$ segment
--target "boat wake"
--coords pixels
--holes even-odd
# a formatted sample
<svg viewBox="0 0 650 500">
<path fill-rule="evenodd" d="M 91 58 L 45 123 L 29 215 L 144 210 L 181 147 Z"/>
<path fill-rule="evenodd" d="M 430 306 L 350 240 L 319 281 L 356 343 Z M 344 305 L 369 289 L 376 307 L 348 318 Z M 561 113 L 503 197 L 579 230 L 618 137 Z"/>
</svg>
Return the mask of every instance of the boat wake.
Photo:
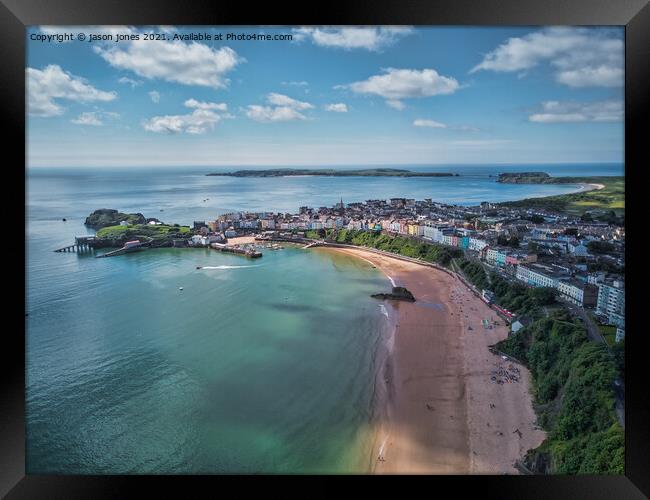
<svg viewBox="0 0 650 500">
<path fill-rule="evenodd" d="M 218 270 L 231 269 L 249 268 L 260 267 L 260 265 L 221 265 L 219 266 L 201 266 L 196 269 Z"/>
</svg>

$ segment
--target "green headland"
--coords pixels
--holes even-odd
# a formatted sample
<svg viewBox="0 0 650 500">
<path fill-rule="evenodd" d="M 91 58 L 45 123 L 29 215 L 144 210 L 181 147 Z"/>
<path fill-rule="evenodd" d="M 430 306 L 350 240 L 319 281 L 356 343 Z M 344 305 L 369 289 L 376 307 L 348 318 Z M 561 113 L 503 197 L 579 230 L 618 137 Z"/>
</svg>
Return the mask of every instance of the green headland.
<svg viewBox="0 0 650 500">
<path fill-rule="evenodd" d="M 351 170 L 331 169 L 296 169 L 284 168 L 282 169 L 248 170 L 240 170 L 232 172 L 219 172 L 205 174 L 209 176 L 255 177 L 274 177 L 297 176 L 331 176 L 342 177 L 357 176 L 380 177 L 442 177 L 457 176 L 460 174 L 433 172 L 414 172 L 406 169 L 384 168 L 360 169 Z"/>
</svg>

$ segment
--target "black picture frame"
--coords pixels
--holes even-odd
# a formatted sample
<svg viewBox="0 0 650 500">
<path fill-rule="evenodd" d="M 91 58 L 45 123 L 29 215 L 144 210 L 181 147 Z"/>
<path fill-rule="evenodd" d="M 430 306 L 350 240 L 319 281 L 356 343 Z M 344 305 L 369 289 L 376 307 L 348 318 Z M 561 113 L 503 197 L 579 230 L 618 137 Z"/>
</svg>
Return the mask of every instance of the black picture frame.
<svg viewBox="0 0 650 500">
<path fill-rule="evenodd" d="M 47 2 L 40 0 L 0 0 L 0 87 L 5 129 L 4 154 L 11 156 L 4 166 L 5 179 L 11 174 L 5 192 L 16 195 L 16 201 L 7 202 L 12 222 L 25 216 L 19 205 L 21 192 L 17 186 L 25 187 L 25 27 L 32 25 L 102 25 L 117 24 L 140 25 L 401 25 L 625 25 L 626 49 L 625 104 L 625 153 L 626 187 L 627 244 L 626 261 L 636 271 L 627 274 L 626 405 L 626 472 L 624 476 L 450 476 L 417 477 L 415 485 L 430 487 L 445 484 L 454 488 L 454 496 L 462 495 L 469 487 L 486 497 L 513 498 L 647 498 L 650 494 L 650 391 L 644 381 L 645 342 L 641 316 L 643 292 L 642 269 L 641 225 L 642 211 L 639 200 L 643 187 L 642 174 L 649 166 L 646 139 L 648 99 L 648 62 L 650 58 L 650 7 L 647 0 L 503 0 L 385 1 L 307 2 L 303 4 L 249 3 L 227 0 L 213 1 L 131 0 L 62 0 Z M 117 498 L 126 496 L 136 487 L 145 487 L 150 494 L 156 489 L 171 495 L 171 487 L 181 487 L 184 496 L 192 496 L 190 488 L 203 486 L 214 487 L 214 481 L 245 483 L 248 478 L 219 476 L 47 476 L 25 475 L 25 364 L 24 322 L 21 318 L 25 296 L 13 291 L 9 312 L 17 321 L 16 327 L 4 330 L 1 350 L 4 354 L 0 415 L 0 495 L 9 498 Z M 24 261 L 26 246 L 13 240 L 5 248 L 12 263 Z M 327 477 L 337 483 L 361 480 L 365 489 L 377 480 L 383 490 L 386 478 Z M 14 263 L 17 283 L 25 282 L 25 275 Z M 278 476 L 261 478 L 275 484 Z M 291 480 L 307 480 L 304 475 Z M 398 481 L 409 479 L 400 475 Z"/>
</svg>

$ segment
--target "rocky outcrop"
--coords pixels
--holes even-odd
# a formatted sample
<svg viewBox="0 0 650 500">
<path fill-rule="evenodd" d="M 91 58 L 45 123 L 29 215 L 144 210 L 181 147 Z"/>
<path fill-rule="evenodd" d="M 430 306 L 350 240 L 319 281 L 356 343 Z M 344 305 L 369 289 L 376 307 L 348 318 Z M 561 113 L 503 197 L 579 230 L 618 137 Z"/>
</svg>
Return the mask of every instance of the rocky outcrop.
<svg viewBox="0 0 650 500">
<path fill-rule="evenodd" d="M 95 229 L 118 225 L 124 220 L 130 224 L 145 224 L 146 220 L 142 213 L 129 214 L 118 212 L 118 210 L 112 209 L 98 209 L 91 213 L 86 219 L 84 224 Z"/>
<path fill-rule="evenodd" d="M 384 293 L 372 294 L 371 297 L 380 299 L 385 300 L 399 300 L 411 302 L 415 302 L 415 299 L 412 293 L 403 287 L 393 287 L 391 293 Z"/>
</svg>

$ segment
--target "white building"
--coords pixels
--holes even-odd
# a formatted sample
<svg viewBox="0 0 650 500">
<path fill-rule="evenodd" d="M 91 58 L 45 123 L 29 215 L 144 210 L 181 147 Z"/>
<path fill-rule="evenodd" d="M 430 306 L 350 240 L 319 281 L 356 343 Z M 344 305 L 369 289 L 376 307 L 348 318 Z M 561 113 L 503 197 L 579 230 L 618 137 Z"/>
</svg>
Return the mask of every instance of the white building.
<svg viewBox="0 0 650 500">
<path fill-rule="evenodd" d="M 488 246 L 487 242 L 485 240 L 473 237 L 469 237 L 469 244 L 468 249 L 476 251 L 480 251 L 487 246 Z"/>
<path fill-rule="evenodd" d="M 587 306 L 587 307 L 596 305 L 598 293 L 598 287 L 575 279 L 562 279 L 558 281 L 557 286 L 558 291 L 562 298 L 574 304 L 582 307 Z"/>
<path fill-rule="evenodd" d="M 624 323 L 625 311 L 625 297 L 624 282 L 617 280 L 610 284 L 606 283 L 600 283 L 597 302 L 597 313 L 606 316 L 611 324 L 616 324 L 621 322 L 621 318 Z"/>
<path fill-rule="evenodd" d="M 516 275 L 517 279 L 529 285 L 537 287 L 546 287 L 557 288 L 560 278 L 564 278 L 568 276 L 564 273 L 549 266 L 540 264 L 521 264 L 517 266 Z"/>
</svg>

